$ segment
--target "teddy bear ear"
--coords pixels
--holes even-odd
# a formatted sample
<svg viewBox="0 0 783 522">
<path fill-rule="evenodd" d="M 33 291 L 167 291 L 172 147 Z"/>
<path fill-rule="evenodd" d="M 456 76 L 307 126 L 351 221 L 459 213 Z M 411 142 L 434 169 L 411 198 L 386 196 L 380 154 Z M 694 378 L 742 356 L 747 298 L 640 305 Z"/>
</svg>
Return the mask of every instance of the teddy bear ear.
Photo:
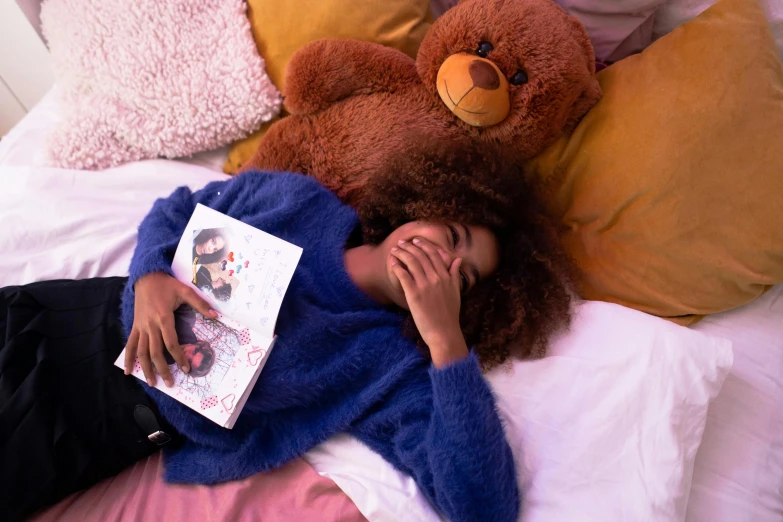
<svg viewBox="0 0 783 522">
<path fill-rule="evenodd" d="M 574 36 L 583 49 L 587 67 L 591 74 L 595 74 L 595 51 L 589 36 L 583 24 L 575 17 L 568 15 L 568 20 L 572 27 Z"/>
<path fill-rule="evenodd" d="M 588 34 L 583 24 L 576 18 L 569 15 L 568 18 L 572 28 L 572 34 L 582 48 L 584 56 L 586 71 L 584 72 L 585 86 L 581 94 L 571 107 L 564 131 L 570 134 L 575 128 L 584 115 L 600 100 L 602 93 L 600 86 L 595 77 L 595 52 Z"/>
<path fill-rule="evenodd" d="M 592 107 L 599 101 L 602 96 L 602 91 L 598 82 L 593 76 L 589 81 L 585 89 L 580 96 L 571 107 L 570 112 L 563 129 L 564 133 L 571 134 L 581 120 Z"/>
</svg>

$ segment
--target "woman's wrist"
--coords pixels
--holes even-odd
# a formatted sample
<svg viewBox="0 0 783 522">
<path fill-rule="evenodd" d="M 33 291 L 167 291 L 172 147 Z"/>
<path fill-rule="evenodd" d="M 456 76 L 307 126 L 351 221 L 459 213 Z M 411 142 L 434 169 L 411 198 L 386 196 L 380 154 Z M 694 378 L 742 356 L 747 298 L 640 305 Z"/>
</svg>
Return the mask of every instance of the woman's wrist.
<svg viewBox="0 0 783 522">
<path fill-rule="evenodd" d="M 438 337 L 433 339 L 427 343 L 430 353 L 434 368 L 440 369 L 451 364 L 455 363 L 468 357 L 469 353 L 464 337 L 461 332 L 458 332 Z"/>
</svg>

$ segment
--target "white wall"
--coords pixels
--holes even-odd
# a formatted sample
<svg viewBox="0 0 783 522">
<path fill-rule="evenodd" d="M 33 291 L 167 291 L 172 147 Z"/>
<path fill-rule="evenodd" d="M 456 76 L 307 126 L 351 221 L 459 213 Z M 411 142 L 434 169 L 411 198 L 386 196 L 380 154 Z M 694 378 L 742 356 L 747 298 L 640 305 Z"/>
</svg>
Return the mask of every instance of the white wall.
<svg viewBox="0 0 783 522">
<path fill-rule="evenodd" d="M 41 99 L 54 83 L 54 78 L 50 56 L 46 47 L 17 4 L 9 0 L 0 0 L 0 136 L 4 135 L 14 125 Z"/>
</svg>

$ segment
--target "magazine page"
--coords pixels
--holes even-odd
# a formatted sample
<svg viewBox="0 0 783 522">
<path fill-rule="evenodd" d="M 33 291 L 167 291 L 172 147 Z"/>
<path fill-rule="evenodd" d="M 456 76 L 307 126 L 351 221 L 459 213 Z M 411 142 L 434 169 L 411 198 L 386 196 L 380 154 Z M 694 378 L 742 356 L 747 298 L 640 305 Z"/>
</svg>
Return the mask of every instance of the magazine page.
<svg viewBox="0 0 783 522">
<path fill-rule="evenodd" d="M 274 327 L 282 301 L 302 253 L 301 248 L 200 204 L 196 208 L 179 243 L 172 266 L 175 277 L 199 290 L 207 300 L 216 310 L 233 319 L 272 338 L 274 334 Z"/>
<path fill-rule="evenodd" d="M 182 306 L 175 313 L 175 326 L 180 346 L 192 369 L 187 374 L 181 371 L 167 350 L 165 356 L 174 381 L 174 387 L 167 387 L 163 380 L 158 378 L 155 388 L 174 398 L 222 426 L 231 428 L 271 349 L 274 340 L 260 332 L 251 330 L 224 315 L 214 319 L 205 317 L 189 306 Z M 137 358 L 131 373 L 139 379 L 146 380 Z M 125 354 L 124 349 L 115 364 L 123 368 Z"/>
<path fill-rule="evenodd" d="M 178 245 L 172 266 L 175 277 L 197 289 L 218 313 L 218 319 L 206 318 L 187 305 L 175 311 L 175 326 L 180 345 L 192 368 L 187 374 L 180 370 L 169 353 L 165 353 L 175 385 L 170 388 L 159 378 L 155 387 L 222 426 L 232 428 L 273 346 L 275 324 L 282 302 L 302 253 L 301 248 L 199 204 L 193 214 Z M 142 380 L 146 380 L 137 358 L 131 373 Z M 124 369 L 124 349 L 114 365 Z"/>
</svg>

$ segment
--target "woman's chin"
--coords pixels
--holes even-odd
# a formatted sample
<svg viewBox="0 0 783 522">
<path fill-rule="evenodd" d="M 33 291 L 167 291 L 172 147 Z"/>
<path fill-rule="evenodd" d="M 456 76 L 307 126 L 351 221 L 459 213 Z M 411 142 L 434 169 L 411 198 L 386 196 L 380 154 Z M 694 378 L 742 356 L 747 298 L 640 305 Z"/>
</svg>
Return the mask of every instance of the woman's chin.
<svg viewBox="0 0 783 522">
<path fill-rule="evenodd" d="M 389 268 L 387 272 L 388 278 L 388 291 L 387 298 L 392 304 L 408 311 L 408 307 L 404 292 L 394 272 Z"/>
<path fill-rule="evenodd" d="M 401 290 L 399 293 L 395 292 L 390 298 L 390 299 L 394 305 L 406 311 L 410 311 L 406 300 L 404 294 Z"/>
</svg>

